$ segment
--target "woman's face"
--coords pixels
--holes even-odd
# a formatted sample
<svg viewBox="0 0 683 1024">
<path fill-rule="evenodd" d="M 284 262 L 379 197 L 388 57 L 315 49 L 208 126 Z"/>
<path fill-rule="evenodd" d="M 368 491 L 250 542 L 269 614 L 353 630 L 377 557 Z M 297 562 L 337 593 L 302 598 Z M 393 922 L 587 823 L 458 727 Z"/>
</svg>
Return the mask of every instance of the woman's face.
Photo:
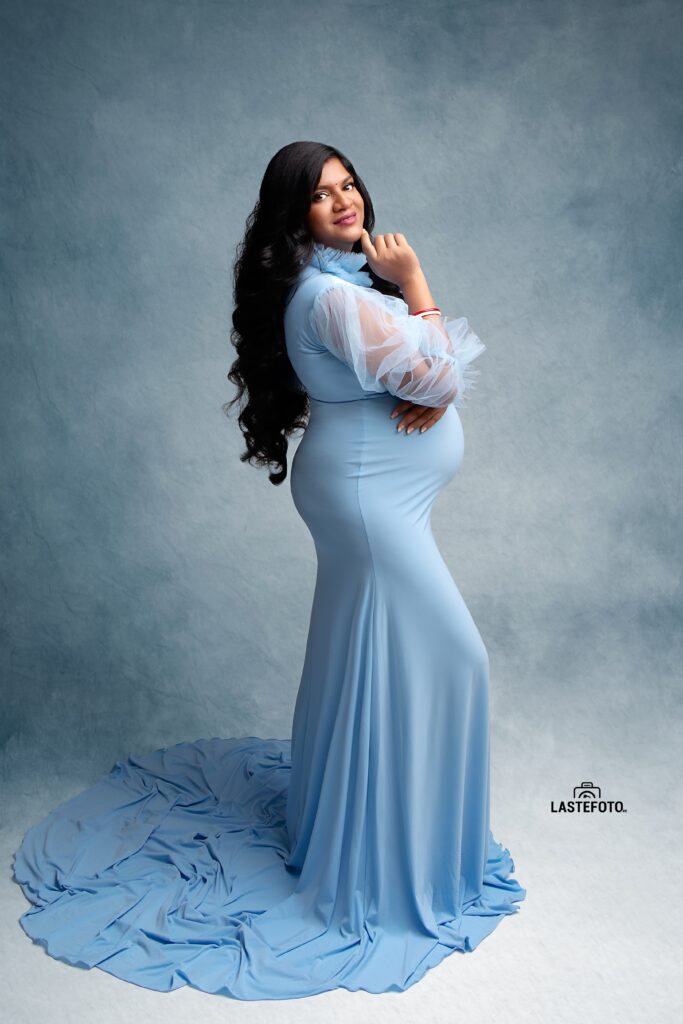
<svg viewBox="0 0 683 1024">
<path fill-rule="evenodd" d="M 328 246 L 351 252 L 353 244 L 361 237 L 364 221 L 364 203 L 361 195 L 356 188 L 354 179 L 338 158 L 334 157 L 325 162 L 316 190 L 311 199 L 311 204 L 307 220 L 309 229 L 314 240 Z"/>
</svg>

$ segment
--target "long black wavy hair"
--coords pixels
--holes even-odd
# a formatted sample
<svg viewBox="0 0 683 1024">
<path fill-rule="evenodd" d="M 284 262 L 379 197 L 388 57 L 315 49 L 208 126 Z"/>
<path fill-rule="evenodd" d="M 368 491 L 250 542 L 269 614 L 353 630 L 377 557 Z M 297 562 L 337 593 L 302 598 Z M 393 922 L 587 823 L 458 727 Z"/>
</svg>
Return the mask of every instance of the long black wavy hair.
<svg viewBox="0 0 683 1024">
<path fill-rule="evenodd" d="M 233 327 L 229 336 L 238 355 L 226 376 L 238 389 L 237 396 L 222 406 L 227 416 L 235 403 L 242 403 L 237 421 L 247 446 L 239 459 L 255 464 L 276 466 L 269 476 L 270 483 L 280 484 L 287 478 L 288 437 L 296 430 L 307 427 L 309 411 L 308 395 L 301 389 L 286 351 L 284 333 L 284 308 L 288 291 L 296 282 L 301 271 L 300 260 L 308 264 L 313 254 L 314 241 L 307 224 L 307 217 L 325 162 L 336 156 L 354 179 L 364 203 L 364 227 L 371 234 L 375 222 L 373 205 L 367 189 L 348 158 L 335 147 L 311 141 L 297 141 L 283 147 L 271 159 L 264 174 L 257 203 L 247 219 L 244 239 L 239 243 L 233 271 Z M 370 274 L 375 289 L 385 294 L 403 297 L 397 286 L 377 276 L 366 263 L 363 269 Z M 353 252 L 363 252 L 359 241 L 353 245 Z"/>
</svg>

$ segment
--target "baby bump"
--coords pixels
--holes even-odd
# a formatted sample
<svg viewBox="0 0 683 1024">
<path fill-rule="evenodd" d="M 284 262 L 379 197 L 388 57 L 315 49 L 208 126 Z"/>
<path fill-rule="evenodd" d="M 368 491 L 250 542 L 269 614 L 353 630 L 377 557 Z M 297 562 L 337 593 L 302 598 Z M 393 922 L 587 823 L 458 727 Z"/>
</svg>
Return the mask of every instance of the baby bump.
<svg viewBox="0 0 683 1024">
<path fill-rule="evenodd" d="M 401 417 L 391 418 L 391 413 L 400 400 L 388 394 L 350 402 L 328 403 L 311 400 L 309 423 L 292 462 L 291 487 L 295 506 L 315 537 L 318 528 L 328 535 L 343 528 L 345 540 L 356 527 L 360 544 L 363 532 L 380 530 L 388 523 L 426 527 L 434 499 L 459 470 L 464 454 L 464 437 L 460 418 L 454 406 L 449 406 L 440 420 L 423 433 L 416 429 L 410 434 L 396 429 Z"/>
</svg>

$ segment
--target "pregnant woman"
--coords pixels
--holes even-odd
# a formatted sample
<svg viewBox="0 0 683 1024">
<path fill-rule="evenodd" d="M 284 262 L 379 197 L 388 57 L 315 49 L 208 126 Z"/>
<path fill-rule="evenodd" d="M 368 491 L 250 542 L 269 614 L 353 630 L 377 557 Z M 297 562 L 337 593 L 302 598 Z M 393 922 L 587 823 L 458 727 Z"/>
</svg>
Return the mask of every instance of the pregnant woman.
<svg viewBox="0 0 683 1024">
<path fill-rule="evenodd" d="M 234 339 L 238 356 L 229 374 L 245 403 L 238 419 L 248 447 L 242 458 L 275 466 L 272 483 L 286 479 L 287 435 L 306 426 L 291 466 L 292 498 L 315 543 L 317 570 L 308 637 L 290 739 L 219 738 L 195 740 L 117 762 L 107 777 L 61 806 L 27 832 L 15 859 L 15 877 L 34 906 L 21 917 L 22 928 L 52 955 L 163 992 L 185 985 L 240 999 L 286 999 L 342 988 L 378 992 L 405 990 L 453 951 L 471 952 L 527 894 L 515 879 L 512 857 L 490 832 L 489 665 L 485 645 L 437 547 L 431 528 L 431 506 L 462 464 L 464 445 L 458 409 L 478 374 L 469 364 L 485 349 L 464 318 L 450 319 L 437 308 L 417 256 L 402 234 L 371 235 L 375 218 L 368 190 L 346 157 L 330 145 L 298 141 L 277 152 L 267 169 L 236 265 Z"/>
</svg>

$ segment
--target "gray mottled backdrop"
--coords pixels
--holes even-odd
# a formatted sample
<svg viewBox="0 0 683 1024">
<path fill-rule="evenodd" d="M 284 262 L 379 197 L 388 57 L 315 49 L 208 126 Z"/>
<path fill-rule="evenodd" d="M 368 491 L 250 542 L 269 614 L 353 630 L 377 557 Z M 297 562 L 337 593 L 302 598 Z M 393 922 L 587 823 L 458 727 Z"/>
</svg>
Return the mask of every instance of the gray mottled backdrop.
<svg viewBox="0 0 683 1024">
<path fill-rule="evenodd" d="M 2 835 L 6 866 L 25 829 L 129 754 L 211 735 L 289 737 L 315 579 L 315 550 L 288 491 L 238 459 L 244 447 L 234 416 L 228 420 L 232 259 L 269 158 L 285 143 L 308 138 L 335 144 L 353 160 L 374 197 L 378 232 L 403 231 L 418 252 L 437 301 L 449 315 L 466 315 L 487 346 L 479 382 L 461 415 L 466 435 L 465 465 L 434 508 L 434 533 L 490 651 L 492 674 L 492 822 L 514 857 L 528 900 L 471 960 L 454 957 L 401 999 L 402 1020 L 579 1021 L 673 1020 L 679 993 L 672 987 L 680 833 L 681 629 L 681 5 L 675 2 L 568 2 L 218 2 L 31 2 L 2 5 L 3 224 L 2 271 Z M 15 1022 L 77 1020 L 185 1019 L 200 1006 L 204 1021 L 223 1019 L 224 1001 L 187 990 L 174 1003 L 94 970 L 85 975 L 42 954 L 15 923 L 27 904 L 5 867 L 3 940 Z M 331 1013 L 391 1019 L 398 1004 L 340 992 L 283 1008 L 281 1020 Z M 550 812 L 583 780 L 591 780 L 628 812 L 579 818 Z M 266 1019 L 268 1006 L 254 1004 L 249 1019 Z"/>
</svg>

